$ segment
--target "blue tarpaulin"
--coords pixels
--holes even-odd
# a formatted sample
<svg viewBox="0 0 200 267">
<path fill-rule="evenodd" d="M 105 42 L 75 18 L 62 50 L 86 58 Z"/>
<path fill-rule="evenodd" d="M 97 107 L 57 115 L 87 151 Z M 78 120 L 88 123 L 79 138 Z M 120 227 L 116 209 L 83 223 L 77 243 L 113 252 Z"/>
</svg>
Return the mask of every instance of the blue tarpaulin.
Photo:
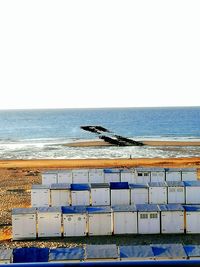
<svg viewBox="0 0 200 267">
<path fill-rule="evenodd" d="M 82 213 L 86 213 L 86 207 L 84 206 L 62 206 L 62 213 L 65 214 L 69 214 Z"/>
<path fill-rule="evenodd" d="M 187 186 L 196 187 L 200 187 L 200 181 L 184 181 L 184 185 Z"/>
<path fill-rule="evenodd" d="M 62 248 L 50 249 L 49 254 L 49 261 L 55 261 L 72 260 L 83 260 L 84 258 L 84 249 L 79 247 L 74 247 L 76 248 Z"/>
<path fill-rule="evenodd" d="M 187 245 L 183 246 L 186 253 L 188 257 L 200 257 L 200 245 Z"/>
<path fill-rule="evenodd" d="M 111 211 L 111 207 L 109 206 L 99 206 L 101 207 L 95 206 L 91 206 L 93 207 L 87 207 L 87 212 L 90 213 L 110 213 Z"/>
<path fill-rule="evenodd" d="M 114 259 L 118 258 L 118 253 L 117 246 L 114 244 L 110 244 L 112 245 L 87 245 L 86 248 L 86 259 Z"/>
<path fill-rule="evenodd" d="M 168 187 L 183 187 L 184 186 L 184 182 L 180 181 L 167 181 L 166 183 Z"/>
<path fill-rule="evenodd" d="M 192 212 L 200 212 L 200 205 L 183 205 L 184 210 L 185 208 L 186 213 L 187 211 Z"/>
<path fill-rule="evenodd" d="M 71 187 L 71 185 L 67 183 L 53 183 L 55 184 L 51 184 L 51 189 L 59 189 L 57 190 L 64 189 L 62 190 L 66 189 L 70 189 Z"/>
<path fill-rule="evenodd" d="M 120 173 L 120 170 L 116 169 L 104 169 L 104 173 Z"/>
<path fill-rule="evenodd" d="M 119 248 L 120 254 L 120 258 L 141 258 L 141 260 L 145 258 L 153 258 L 154 256 L 153 251 L 151 247 L 147 245 L 135 245 L 133 246 L 120 246 Z"/>
<path fill-rule="evenodd" d="M 128 182 L 110 182 L 110 188 L 111 190 L 116 189 L 129 189 L 129 185 Z"/>
<path fill-rule="evenodd" d="M 116 206 L 112 206 L 112 210 L 115 212 L 136 212 L 137 210 L 135 205 L 114 205 Z"/>
<path fill-rule="evenodd" d="M 129 187 L 130 189 L 135 188 L 148 188 L 148 185 L 146 184 L 129 184 Z"/>
<path fill-rule="evenodd" d="M 168 185 L 164 182 L 150 182 L 148 183 L 149 187 L 165 187 Z"/>
<path fill-rule="evenodd" d="M 90 190 L 90 185 L 88 184 L 71 184 L 71 190 L 74 191 L 81 191 Z"/>
<path fill-rule="evenodd" d="M 183 247 L 182 244 L 158 244 L 154 245 L 151 245 L 154 255 L 157 258 L 175 258 L 182 259 L 187 257 L 187 256 Z"/>
<path fill-rule="evenodd" d="M 160 204 L 159 207 L 161 211 L 184 211 L 184 209 L 182 205 L 180 204 Z"/>
<path fill-rule="evenodd" d="M 13 250 L 13 263 L 18 263 L 35 262 L 48 262 L 49 250 L 49 248 L 38 248 L 33 247 L 29 248 L 17 248 Z"/>
<path fill-rule="evenodd" d="M 136 204 L 136 207 L 137 211 L 142 212 L 155 212 L 160 211 L 160 210 L 157 204 Z"/>
</svg>

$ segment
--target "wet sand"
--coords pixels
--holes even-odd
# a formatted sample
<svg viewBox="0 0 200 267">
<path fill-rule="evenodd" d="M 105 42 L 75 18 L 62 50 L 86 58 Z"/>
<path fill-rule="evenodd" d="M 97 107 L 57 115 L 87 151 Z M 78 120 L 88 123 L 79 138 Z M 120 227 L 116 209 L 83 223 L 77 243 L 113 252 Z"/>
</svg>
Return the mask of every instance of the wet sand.
<svg viewBox="0 0 200 267">
<path fill-rule="evenodd" d="M 145 144 L 143 145 L 154 146 L 191 146 L 200 146 L 200 142 L 198 141 L 155 141 L 149 141 L 141 140 L 139 141 Z M 115 146 L 111 144 L 103 141 L 96 140 L 94 141 L 86 141 L 70 143 L 64 145 L 64 146 L 73 147 L 84 147 L 107 146 Z"/>
</svg>

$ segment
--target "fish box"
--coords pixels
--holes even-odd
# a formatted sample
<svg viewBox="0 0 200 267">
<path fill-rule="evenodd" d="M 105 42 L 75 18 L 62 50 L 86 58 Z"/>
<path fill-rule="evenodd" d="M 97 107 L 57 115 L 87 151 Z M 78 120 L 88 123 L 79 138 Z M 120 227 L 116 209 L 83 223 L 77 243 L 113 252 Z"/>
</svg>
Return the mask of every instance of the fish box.
<svg viewBox="0 0 200 267">
<path fill-rule="evenodd" d="M 50 185 L 46 185 L 34 184 L 32 185 L 31 194 L 31 206 L 34 207 L 49 207 L 50 205 Z"/>
<path fill-rule="evenodd" d="M 124 169 L 122 170 L 121 171 L 121 182 L 135 183 L 135 169 Z"/>
<path fill-rule="evenodd" d="M 88 216 L 88 235 L 92 236 L 97 235 L 111 235 L 112 233 L 112 219 L 111 208 L 108 206 L 102 206 L 98 207 L 97 206 L 93 207 L 89 207 L 87 208 Z"/>
<path fill-rule="evenodd" d="M 104 170 L 102 169 L 89 169 L 89 183 L 104 183 Z"/>
<path fill-rule="evenodd" d="M 73 184 L 84 184 L 89 182 L 89 177 L 88 179 L 89 171 L 85 169 L 75 169 L 77 170 L 72 170 L 72 176 Z"/>
<path fill-rule="evenodd" d="M 160 232 L 160 210 L 157 204 L 137 204 L 136 206 L 138 213 L 138 233 L 141 234 L 159 234 Z"/>
<path fill-rule="evenodd" d="M 130 191 L 129 187 L 128 182 L 112 182 L 110 183 L 111 199 L 111 205 L 129 205 L 130 203 Z"/>
<path fill-rule="evenodd" d="M 87 232 L 87 217 L 86 208 L 83 206 L 78 206 L 74 207 L 70 206 L 71 207 L 62 207 L 63 221 L 63 234 L 65 237 L 86 236 Z"/>
<path fill-rule="evenodd" d="M 164 182 L 165 180 L 165 169 L 161 168 L 152 168 L 151 171 L 151 179 L 150 177 L 151 182 Z"/>
<path fill-rule="evenodd" d="M 12 209 L 12 232 L 13 240 L 19 240 L 32 239 L 36 239 L 36 208 L 14 208 L 16 209 Z"/>
<path fill-rule="evenodd" d="M 186 223 L 186 233 L 189 234 L 199 234 L 200 232 L 200 205 L 183 205 L 184 209 L 185 209 Z"/>
<path fill-rule="evenodd" d="M 184 204 L 185 202 L 185 187 L 183 182 L 181 181 L 170 181 L 166 182 L 167 186 L 168 196 L 168 204 L 174 203 L 179 204 Z"/>
<path fill-rule="evenodd" d="M 88 184 L 71 184 L 71 194 L 72 206 L 89 206 L 90 204 L 90 185 Z"/>
<path fill-rule="evenodd" d="M 104 182 L 107 183 L 116 182 L 120 182 L 120 170 L 116 169 L 104 169 Z"/>
<path fill-rule="evenodd" d="M 114 206 L 112 207 L 113 213 L 113 234 L 137 234 L 137 213 L 136 206 L 134 205 L 117 205 L 119 206 Z"/>
<path fill-rule="evenodd" d="M 149 190 L 149 204 L 167 204 L 167 184 L 164 182 L 150 182 L 149 184 L 148 182 Z"/>
<path fill-rule="evenodd" d="M 71 203 L 71 193 L 70 188 L 71 188 L 70 184 L 67 184 L 61 183 L 59 184 L 52 184 L 51 187 L 50 191 L 51 193 L 51 206 L 69 206 Z"/>
<path fill-rule="evenodd" d="M 52 183 L 56 183 L 58 182 L 57 178 L 58 180 L 58 175 L 56 171 L 50 171 L 46 172 L 42 172 L 42 184 L 45 185 L 51 185 Z"/>
<path fill-rule="evenodd" d="M 169 168 L 165 169 L 166 181 L 180 181 L 182 180 L 181 169 L 173 168 L 167 169 Z"/>
<path fill-rule="evenodd" d="M 184 203 L 189 204 L 200 204 L 200 193 L 199 195 L 200 189 L 200 182 L 199 180 L 197 181 L 192 181 L 184 182 L 185 188 L 185 194 L 186 202 Z"/>
<path fill-rule="evenodd" d="M 136 168 L 135 171 L 135 183 L 142 184 L 144 184 L 150 182 L 151 176 L 151 170 L 148 168 Z"/>
<path fill-rule="evenodd" d="M 109 184 L 101 183 L 93 183 L 95 184 L 91 184 L 91 205 L 94 206 L 101 206 L 101 205 L 105 206 L 110 205 L 110 189 Z"/>
<path fill-rule="evenodd" d="M 57 182 L 59 183 L 63 183 L 72 184 L 72 170 L 60 170 L 62 171 L 58 171 L 57 178 Z"/>
<path fill-rule="evenodd" d="M 38 217 L 38 236 L 39 238 L 44 237 L 57 237 L 61 236 L 61 208 L 59 207 L 42 207 L 37 209 Z"/>
<path fill-rule="evenodd" d="M 161 233 L 164 234 L 177 234 L 184 233 L 184 208 L 179 204 L 169 204 L 163 205 L 164 204 L 160 205 L 159 206 L 161 213 Z"/>
<path fill-rule="evenodd" d="M 149 198 L 149 194 L 148 185 L 146 184 L 129 184 L 130 192 L 130 203 L 133 204 L 148 204 Z"/>
</svg>

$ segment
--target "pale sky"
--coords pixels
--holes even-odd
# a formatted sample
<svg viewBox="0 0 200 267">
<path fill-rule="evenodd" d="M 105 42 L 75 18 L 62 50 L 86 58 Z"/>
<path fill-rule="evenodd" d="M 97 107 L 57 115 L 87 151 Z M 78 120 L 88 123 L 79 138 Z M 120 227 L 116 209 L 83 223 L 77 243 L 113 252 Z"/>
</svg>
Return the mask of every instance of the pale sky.
<svg viewBox="0 0 200 267">
<path fill-rule="evenodd" d="M 159 0 L 130 0 L 113 0 L 80 0 L 65 1 L 37 0 L 0 0 L 0 109 L 31 108 L 121 107 L 158 106 L 200 106 L 200 0 L 169 0 L 165 1 Z"/>
</svg>

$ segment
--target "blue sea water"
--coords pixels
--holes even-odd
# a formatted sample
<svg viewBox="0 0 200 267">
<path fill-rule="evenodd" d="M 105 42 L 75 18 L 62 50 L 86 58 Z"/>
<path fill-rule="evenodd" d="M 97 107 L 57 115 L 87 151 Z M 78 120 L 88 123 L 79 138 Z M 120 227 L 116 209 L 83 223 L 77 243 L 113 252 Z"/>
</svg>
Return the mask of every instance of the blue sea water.
<svg viewBox="0 0 200 267">
<path fill-rule="evenodd" d="M 17 158 L 21 159 L 30 158 L 97 158 L 129 157 L 130 154 L 134 157 L 175 157 L 200 156 L 199 147 L 171 147 L 167 148 L 157 147 L 110 147 L 70 148 L 62 145 L 66 143 L 83 140 L 90 140 L 98 138 L 93 134 L 80 129 L 80 125 L 101 125 L 118 134 L 138 140 L 183 140 L 192 141 L 196 140 L 200 141 L 200 107 L 176 107 L 174 108 L 116 108 L 94 109 L 27 110 L 6 110 L 0 111 L 0 159 L 12 159 Z"/>
</svg>

